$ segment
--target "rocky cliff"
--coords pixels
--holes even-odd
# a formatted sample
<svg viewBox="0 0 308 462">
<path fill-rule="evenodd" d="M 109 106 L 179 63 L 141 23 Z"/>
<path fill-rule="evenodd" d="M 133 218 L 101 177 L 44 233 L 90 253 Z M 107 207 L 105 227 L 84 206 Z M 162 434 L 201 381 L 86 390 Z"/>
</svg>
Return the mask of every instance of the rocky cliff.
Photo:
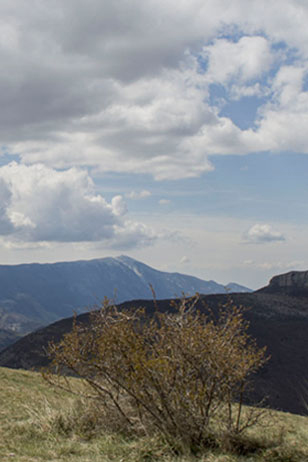
<svg viewBox="0 0 308 462">
<path fill-rule="evenodd" d="M 304 297 L 308 296 L 308 271 L 292 271 L 287 273 L 275 276 L 271 279 L 268 286 L 264 288 L 260 289 L 260 291 L 270 293 L 278 293 L 287 295 Z"/>
</svg>

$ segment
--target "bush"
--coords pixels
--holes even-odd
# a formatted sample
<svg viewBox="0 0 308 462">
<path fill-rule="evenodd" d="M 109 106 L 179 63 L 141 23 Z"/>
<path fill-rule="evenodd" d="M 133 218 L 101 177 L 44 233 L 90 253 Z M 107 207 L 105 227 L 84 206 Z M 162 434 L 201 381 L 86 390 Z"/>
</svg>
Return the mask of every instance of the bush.
<svg viewBox="0 0 308 462">
<path fill-rule="evenodd" d="M 60 344 L 50 344 L 49 354 L 52 359 L 52 370 L 58 374 L 44 374 L 49 381 L 70 389 L 70 381 L 62 377 L 70 373 L 84 380 L 90 390 L 89 397 L 100 400 L 106 411 L 106 415 L 115 415 L 130 428 L 142 428 L 147 433 L 157 430 L 175 447 L 187 446 L 192 450 L 211 444 L 219 437 L 221 441 L 232 441 L 247 428 L 258 421 L 262 412 L 253 408 L 243 411 L 243 400 L 253 374 L 266 362 L 265 349 L 259 349 L 247 333 L 248 325 L 244 318 L 242 309 L 235 306 L 230 302 L 220 308 L 218 317 L 196 309 L 198 295 L 188 300 L 183 298 L 179 303 L 173 303 L 172 312 L 162 313 L 157 310 L 150 318 L 142 307 L 123 311 L 105 301 L 100 311 L 91 313 L 89 326 L 79 325 L 75 319 L 72 331 L 64 336 Z"/>
</svg>

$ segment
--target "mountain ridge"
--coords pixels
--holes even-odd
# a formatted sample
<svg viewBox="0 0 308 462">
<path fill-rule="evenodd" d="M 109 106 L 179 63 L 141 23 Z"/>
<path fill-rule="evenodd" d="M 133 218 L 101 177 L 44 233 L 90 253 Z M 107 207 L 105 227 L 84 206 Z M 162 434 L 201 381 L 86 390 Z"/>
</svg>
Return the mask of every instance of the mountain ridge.
<svg viewBox="0 0 308 462">
<path fill-rule="evenodd" d="M 140 299 L 151 299 L 153 295 L 149 284 L 153 287 L 157 299 L 171 298 L 180 296 L 184 293 L 189 296 L 196 292 L 205 293 L 223 293 L 227 291 L 223 285 L 180 273 L 170 273 L 157 270 L 143 263 L 126 256 L 98 258 L 91 260 L 79 260 L 72 262 L 40 263 L 13 265 L 0 265 L 0 328 L 18 334 L 26 334 L 42 326 L 47 325 L 59 319 L 72 316 L 73 312 L 81 313 L 88 307 L 100 303 L 105 296 L 119 303 L 129 300 Z M 250 290 L 242 286 L 242 290 Z"/>
</svg>

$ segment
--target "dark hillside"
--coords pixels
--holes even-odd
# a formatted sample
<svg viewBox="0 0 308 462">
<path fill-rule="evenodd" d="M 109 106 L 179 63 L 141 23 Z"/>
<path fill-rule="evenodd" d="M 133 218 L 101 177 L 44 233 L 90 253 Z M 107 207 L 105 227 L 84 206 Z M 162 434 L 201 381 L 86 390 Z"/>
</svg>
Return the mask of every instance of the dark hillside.
<svg viewBox="0 0 308 462">
<path fill-rule="evenodd" d="M 245 315 L 250 322 L 250 334 L 256 338 L 259 346 L 267 346 L 271 359 L 255 379 L 256 385 L 256 394 L 254 398 L 260 399 L 264 396 L 268 396 L 268 403 L 272 408 L 300 414 L 305 414 L 307 410 L 304 404 L 305 386 L 308 379 L 308 298 L 286 296 L 278 294 L 262 292 L 256 292 L 251 294 L 232 294 L 232 298 L 235 304 L 249 307 Z M 0 353 L 0 365 L 13 368 L 38 369 L 48 363 L 45 353 L 49 341 L 54 340 L 58 341 L 64 333 L 70 331 L 72 324 L 72 317 L 55 323 L 26 336 Z M 216 312 L 218 306 L 228 301 L 228 295 L 205 295 L 197 306 L 202 310 L 207 309 L 206 305 Z M 153 302 L 141 300 L 121 304 L 121 308 L 128 306 L 145 306 L 150 316 L 154 309 Z M 165 311 L 169 309 L 170 300 L 159 300 L 158 304 L 159 310 Z M 89 314 L 83 314 L 77 317 L 78 322 L 88 322 Z"/>
</svg>

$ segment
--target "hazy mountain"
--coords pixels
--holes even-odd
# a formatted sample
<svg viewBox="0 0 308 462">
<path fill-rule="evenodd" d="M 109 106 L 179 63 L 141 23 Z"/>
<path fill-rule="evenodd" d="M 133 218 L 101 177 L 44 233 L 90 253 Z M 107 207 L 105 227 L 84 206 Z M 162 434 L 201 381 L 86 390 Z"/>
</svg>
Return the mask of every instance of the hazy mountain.
<svg viewBox="0 0 308 462">
<path fill-rule="evenodd" d="M 236 283 L 234 283 L 230 282 L 232 283 L 228 283 L 225 287 L 229 293 L 243 293 L 252 292 L 252 290 L 247 288 L 247 287 L 240 285 Z"/>
<path fill-rule="evenodd" d="M 198 292 L 206 294 L 213 293 L 225 293 L 225 287 L 213 281 L 206 281 L 190 276 L 177 273 L 169 273 L 156 270 L 144 264 L 126 256 L 115 258 L 106 258 L 87 261 L 64 262 L 51 264 L 27 264 L 7 266 L 0 265 L 0 328 L 8 330 L 12 332 L 25 334 L 39 327 L 72 315 L 74 311 L 79 313 L 92 306 L 100 303 L 105 296 L 119 303 L 127 300 L 140 299 L 152 299 L 152 294 L 149 284 L 153 286 L 157 299 L 172 298 L 183 294 L 190 295 Z M 242 287 L 246 291 L 250 290 Z"/>
<path fill-rule="evenodd" d="M 304 402 L 308 403 L 308 296 L 302 296 L 303 285 L 298 281 L 306 279 L 299 273 L 293 281 L 292 296 L 282 293 L 284 279 L 288 282 L 290 278 L 279 277 L 280 284 L 276 284 L 277 279 L 272 280 L 268 287 L 252 293 L 235 293 L 231 297 L 235 304 L 250 308 L 244 313 L 250 324 L 249 333 L 256 339 L 259 346 L 267 346 L 271 359 L 255 378 L 256 388 L 255 398 L 260 399 L 267 395 L 270 407 L 290 412 L 304 414 L 308 412 Z M 42 367 L 48 363 L 45 352 L 50 340 L 59 341 L 64 333 L 70 331 L 72 324 L 72 318 L 67 318 L 26 336 L 0 353 L 0 366 L 29 369 Z M 214 312 L 220 304 L 225 304 L 230 296 L 222 294 L 204 296 L 197 307 L 201 310 L 205 310 L 208 305 Z M 144 306 L 150 316 L 155 308 L 152 301 L 137 300 L 120 305 L 120 309 L 129 306 Z M 159 300 L 157 305 L 161 311 L 170 309 L 169 300 Z M 89 313 L 78 315 L 78 323 L 88 323 Z M 292 286 L 288 285 L 288 292 Z"/>
<path fill-rule="evenodd" d="M 1 329 L 0 330 L 0 351 L 1 351 L 18 340 L 21 336 L 16 333 L 12 331 Z"/>
</svg>

